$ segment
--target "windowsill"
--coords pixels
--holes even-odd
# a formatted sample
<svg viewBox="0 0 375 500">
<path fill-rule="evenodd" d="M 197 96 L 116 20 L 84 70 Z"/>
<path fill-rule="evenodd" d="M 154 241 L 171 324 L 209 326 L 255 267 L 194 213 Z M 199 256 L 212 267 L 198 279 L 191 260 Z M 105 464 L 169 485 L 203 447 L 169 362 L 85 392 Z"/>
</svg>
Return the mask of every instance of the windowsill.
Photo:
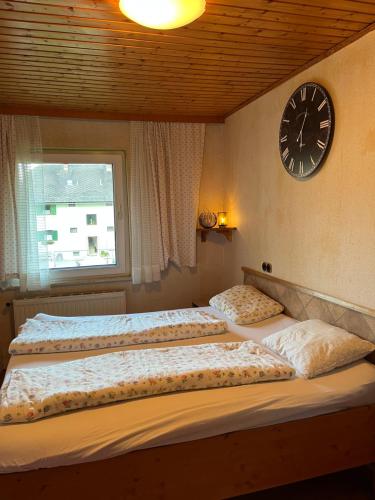
<svg viewBox="0 0 375 500">
<path fill-rule="evenodd" d="M 104 276 L 77 277 L 59 280 L 51 283 L 51 288 L 55 288 L 71 286 L 75 286 L 95 284 L 109 283 L 113 283 L 127 281 L 131 281 L 131 275 L 123 274 Z"/>
<path fill-rule="evenodd" d="M 122 274 L 117 275 L 103 276 L 92 276 L 85 278 L 81 277 L 71 278 L 63 280 L 52 282 L 49 289 L 54 289 L 59 288 L 75 286 L 85 286 L 95 284 L 115 283 L 122 282 L 131 282 L 132 278 L 130 275 Z M 0 289 L 0 294 L 3 293 L 15 291 L 19 291 L 19 286 L 14 286 L 4 289 Z M 38 290 L 26 292 L 28 294 L 46 293 L 48 289 L 44 289 L 42 290 Z"/>
</svg>

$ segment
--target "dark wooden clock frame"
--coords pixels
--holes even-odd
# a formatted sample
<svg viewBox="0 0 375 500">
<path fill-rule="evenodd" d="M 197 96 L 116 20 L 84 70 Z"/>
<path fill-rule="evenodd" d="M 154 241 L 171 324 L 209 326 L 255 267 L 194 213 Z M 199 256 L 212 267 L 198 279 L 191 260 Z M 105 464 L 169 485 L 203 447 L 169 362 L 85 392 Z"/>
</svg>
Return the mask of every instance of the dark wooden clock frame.
<svg viewBox="0 0 375 500">
<path fill-rule="evenodd" d="M 279 149 L 281 162 L 287 173 L 296 179 L 302 181 L 309 179 L 320 171 L 328 156 L 331 148 L 335 129 L 335 116 L 333 102 L 329 92 L 321 85 L 315 82 L 306 82 L 301 85 L 291 94 L 285 107 L 283 113 L 280 123 L 279 134 Z M 324 97 L 327 101 L 327 109 L 329 110 L 330 122 L 328 126 L 327 142 L 324 147 L 323 151 L 317 162 L 316 166 L 309 170 L 309 173 L 301 176 L 289 169 L 283 158 L 283 153 L 288 145 L 288 141 L 284 144 L 282 141 L 282 135 L 285 130 L 284 122 L 293 98 L 301 93 L 305 87 L 315 87 Z M 310 143 L 310 149 L 308 154 L 313 154 L 313 147 Z"/>
</svg>

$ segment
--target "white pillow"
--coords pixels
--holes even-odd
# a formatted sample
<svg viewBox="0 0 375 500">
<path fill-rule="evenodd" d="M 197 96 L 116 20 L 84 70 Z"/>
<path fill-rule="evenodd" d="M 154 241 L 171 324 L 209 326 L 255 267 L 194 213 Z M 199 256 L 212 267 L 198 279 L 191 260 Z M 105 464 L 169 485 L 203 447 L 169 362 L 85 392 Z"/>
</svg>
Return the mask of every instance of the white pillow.
<svg viewBox="0 0 375 500">
<path fill-rule="evenodd" d="M 313 319 L 298 323 L 263 339 L 262 343 L 271 350 L 288 360 L 303 378 L 312 378 L 365 357 L 375 349 L 375 345 L 356 336 L 343 329 L 330 325 L 320 320 Z"/>
<path fill-rule="evenodd" d="M 239 324 L 246 324 L 258 322 L 281 313 L 284 309 L 282 305 L 267 296 L 252 286 L 248 285 L 237 285 L 211 298 L 209 302 L 210 305 L 220 311 L 233 322 Z"/>
</svg>

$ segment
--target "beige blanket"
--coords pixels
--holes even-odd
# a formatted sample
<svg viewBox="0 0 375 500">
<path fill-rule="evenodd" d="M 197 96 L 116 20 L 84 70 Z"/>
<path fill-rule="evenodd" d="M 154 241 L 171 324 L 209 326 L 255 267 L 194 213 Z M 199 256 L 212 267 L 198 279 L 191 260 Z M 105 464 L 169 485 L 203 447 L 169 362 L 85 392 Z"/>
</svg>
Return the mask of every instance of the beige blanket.
<svg viewBox="0 0 375 500">
<path fill-rule="evenodd" d="M 269 353 L 261 346 L 252 341 L 205 344 L 201 345 L 124 351 L 89 357 L 73 361 L 27 369 L 13 369 L 0 392 L 0 423 L 5 424 L 31 421 L 62 412 L 111 403 L 119 401 L 179 391 L 249 384 L 263 381 L 287 379 L 293 376 L 294 370 L 282 361 Z"/>
<path fill-rule="evenodd" d="M 161 342 L 199 337 L 224 333 L 227 329 L 226 322 L 206 312 L 198 311 L 194 309 L 177 310 L 113 316 L 59 317 L 39 314 L 33 319 L 29 319 L 21 328 L 20 333 L 10 344 L 9 353 L 13 355 L 22 354 L 93 350 L 91 349 L 110 348 L 138 344 Z"/>
</svg>

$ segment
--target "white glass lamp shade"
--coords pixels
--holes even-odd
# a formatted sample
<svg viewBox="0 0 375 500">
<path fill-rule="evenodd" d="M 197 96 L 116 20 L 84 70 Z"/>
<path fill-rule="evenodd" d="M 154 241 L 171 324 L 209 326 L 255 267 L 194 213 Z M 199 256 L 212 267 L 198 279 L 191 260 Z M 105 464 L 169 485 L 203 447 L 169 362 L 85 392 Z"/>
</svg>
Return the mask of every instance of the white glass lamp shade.
<svg viewBox="0 0 375 500">
<path fill-rule="evenodd" d="M 180 27 L 188 24 L 194 21 L 204 13 L 206 4 L 206 0 L 120 0 L 119 5 L 121 12 L 127 17 L 139 24 L 154 29 L 171 29 Z"/>
</svg>

